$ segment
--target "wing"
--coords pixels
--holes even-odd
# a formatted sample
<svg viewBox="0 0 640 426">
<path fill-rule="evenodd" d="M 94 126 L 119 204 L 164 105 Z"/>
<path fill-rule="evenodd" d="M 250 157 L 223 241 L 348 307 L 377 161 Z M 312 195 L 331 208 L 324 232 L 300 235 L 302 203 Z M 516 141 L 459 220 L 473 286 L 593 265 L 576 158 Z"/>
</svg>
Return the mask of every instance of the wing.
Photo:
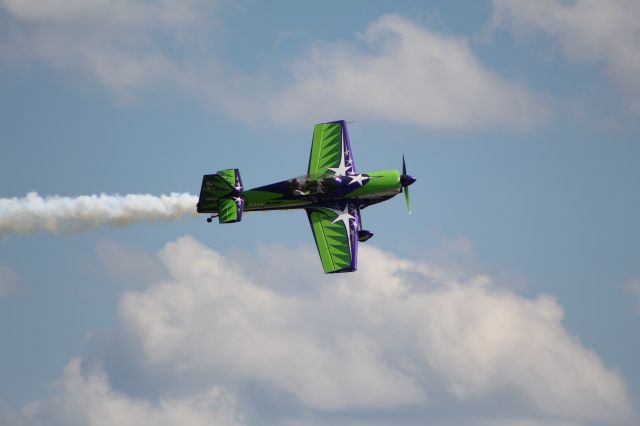
<svg viewBox="0 0 640 426">
<path fill-rule="evenodd" d="M 354 272 L 357 268 L 358 231 L 360 227 L 360 213 L 357 204 L 345 203 L 341 206 L 334 206 L 337 208 L 323 207 L 315 207 L 306 209 L 322 264 L 325 273 Z"/>
<path fill-rule="evenodd" d="M 343 120 L 338 121 L 318 124 L 314 126 L 312 145 L 308 170 L 308 174 L 310 178 L 315 179 L 325 174 L 329 174 L 333 173 L 339 176 L 342 176 L 356 173 L 354 164 L 348 135 L 346 122 Z"/>
</svg>

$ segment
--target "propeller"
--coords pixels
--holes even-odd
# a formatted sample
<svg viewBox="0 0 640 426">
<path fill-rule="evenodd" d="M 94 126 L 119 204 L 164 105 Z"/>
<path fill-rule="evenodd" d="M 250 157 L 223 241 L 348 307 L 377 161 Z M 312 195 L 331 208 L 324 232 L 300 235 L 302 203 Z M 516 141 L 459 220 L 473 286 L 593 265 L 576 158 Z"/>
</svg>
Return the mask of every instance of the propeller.
<svg viewBox="0 0 640 426">
<path fill-rule="evenodd" d="M 408 187 L 416 181 L 416 178 L 412 176 L 407 174 L 406 169 L 406 164 L 405 159 L 403 154 L 402 174 L 400 178 L 400 182 L 405 195 L 405 199 L 409 213 L 411 215 L 410 199 L 409 194 L 409 189 Z"/>
</svg>

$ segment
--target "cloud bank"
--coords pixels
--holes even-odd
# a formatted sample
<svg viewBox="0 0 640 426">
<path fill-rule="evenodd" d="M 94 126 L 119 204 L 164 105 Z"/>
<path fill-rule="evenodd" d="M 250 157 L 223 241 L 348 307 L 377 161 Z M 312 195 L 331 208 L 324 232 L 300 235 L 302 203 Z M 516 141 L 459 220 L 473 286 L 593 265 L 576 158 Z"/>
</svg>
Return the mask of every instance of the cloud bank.
<svg viewBox="0 0 640 426">
<path fill-rule="evenodd" d="M 167 195 L 155 196 L 142 194 L 116 195 L 93 195 L 74 197 L 47 196 L 43 197 L 33 192 L 22 198 L 0 198 L 0 238 L 9 234 L 27 234 L 39 232 L 49 232 L 53 233 L 86 231 L 102 226 L 121 226 L 144 221 L 175 220 L 187 214 L 196 215 L 197 197 L 186 193 L 174 193 Z"/>
<path fill-rule="evenodd" d="M 423 424 L 428 419 L 441 419 L 444 424 L 633 424 L 632 408 L 622 378 L 562 327 L 563 310 L 551 295 L 527 299 L 495 286 L 489 277 L 399 258 L 374 247 L 363 245 L 360 272 L 337 277 L 321 275 L 313 248 L 294 250 L 269 246 L 256 255 L 222 255 L 187 236 L 167 245 L 158 256 L 166 269 L 166 277 L 145 289 L 125 292 L 118 305 L 118 327 L 109 335 L 96 335 L 85 358 L 70 362 L 52 398 L 25 407 L 29 422 L 49 419 L 45 424 L 64 424 L 77 413 L 77 424 L 169 424 L 166 419 L 219 424 L 358 424 L 362 422 L 384 424 L 402 418 L 405 424 Z"/>
<path fill-rule="evenodd" d="M 317 122 L 320 118 L 342 116 L 360 120 L 367 119 L 435 128 L 464 128 L 528 127 L 547 122 L 553 114 L 553 105 L 548 96 L 529 89 L 523 81 L 509 79 L 482 63 L 465 37 L 442 34 L 392 13 L 373 21 L 352 39 L 329 43 L 318 42 L 272 68 L 283 71 L 277 76 L 236 66 L 222 52 L 219 40 L 224 25 L 220 17 L 221 4 L 202 0 L 170 1 L 76 1 L 0 0 L 4 16 L 0 15 L 0 60 L 36 60 L 62 72 L 94 81 L 126 102 L 156 93 L 178 92 L 197 99 L 227 114 L 252 123 L 267 121 L 278 124 L 299 121 Z M 634 0 L 580 0 L 569 2 L 550 0 L 531 2 L 520 0 L 494 0 L 489 30 L 505 25 L 518 35 L 543 34 L 549 36 L 567 57 L 578 63 L 602 65 L 632 112 L 640 113 L 640 4 Z"/>
<path fill-rule="evenodd" d="M 279 64 L 283 75 L 268 76 L 259 71 L 240 69 L 221 55 L 215 41 L 219 24 L 217 7 L 209 2 L 192 0 L 182 2 L 112 1 L 95 0 L 86 2 L 19 0 L 0 0 L 8 17 L 5 30 L 0 32 L 0 59 L 14 57 L 40 61 L 56 69 L 86 76 L 125 101 L 137 99 L 149 93 L 175 90 L 203 101 L 228 114 L 250 122 L 267 120 L 275 123 L 316 122 L 325 117 L 344 117 L 401 123 L 433 128 L 477 128 L 530 126 L 546 121 L 550 115 L 548 101 L 532 92 L 521 82 L 508 80 L 481 63 L 464 37 L 454 37 L 440 34 L 397 15 L 386 15 L 372 22 L 356 39 L 330 44 L 318 44 L 299 53 L 291 61 Z"/>
<path fill-rule="evenodd" d="M 628 101 L 630 109 L 640 115 L 640 3 L 635 0 L 612 0 L 608 1 L 590 0 L 577 0 L 569 2 L 558 0 L 545 0 L 532 2 L 524 0 L 494 0 L 494 13 L 491 26 L 494 28 L 505 23 L 518 35 L 543 33 L 550 36 L 571 60 L 583 63 L 602 64 L 610 78 L 617 84 L 623 97 Z"/>
<path fill-rule="evenodd" d="M 166 87 L 188 92 L 192 81 L 191 70 L 196 65 L 199 77 L 215 74 L 215 63 L 203 60 L 194 63 L 193 58 L 204 57 L 203 53 L 212 47 L 207 41 L 210 29 L 216 27 L 216 2 L 201 0 L 163 1 L 96 0 L 80 1 L 0 0 L 0 5 L 10 18 L 0 32 L 0 59 L 35 59 L 63 72 L 86 77 L 114 92 L 120 100 L 131 101 Z"/>
<path fill-rule="evenodd" d="M 444 36 L 396 15 L 386 15 L 371 23 L 359 37 L 361 43 L 340 43 L 316 46 L 305 56 L 293 64 L 293 81 L 272 99 L 269 108 L 276 120 L 304 119 L 313 121 L 313 117 L 333 115 L 360 119 L 364 118 L 440 128 L 515 127 L 539 124 L 549 118 L 548 106 L 543 98 L 530 92 L 523 83 L 505 79 L 483 65 L 474 54 L 465 38 Z"/>
<path fill-rule="evenodd" d="M 186 398 L 162 398 L 155 402 L 127 396 L 112 389 L 104 372 L 99 369 L 84 369 L 80 359 L 74 359 L 66 367 L 62 376 L 55 386 L 57 392 L 49 401 L 32 403 L 22 410 L 22 421 L 26 424 L 34 424 L 80 426 L 105 426 L 109 425 L 130 426 L 171 426 L 182 424 L 193 426 L 234 426 L 242 424 L 234 411 L 234 402 L 215 387 Z"/>
</svg>

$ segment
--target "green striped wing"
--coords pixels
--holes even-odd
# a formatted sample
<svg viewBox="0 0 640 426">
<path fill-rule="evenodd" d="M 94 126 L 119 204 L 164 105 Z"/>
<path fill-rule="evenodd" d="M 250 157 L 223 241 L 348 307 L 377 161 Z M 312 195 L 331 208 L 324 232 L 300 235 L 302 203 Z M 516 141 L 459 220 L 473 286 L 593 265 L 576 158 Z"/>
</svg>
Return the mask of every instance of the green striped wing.
<svg viewBox="0 0 640 426">
<path fill-rule="evenodd" d="M 344 153 L 347 151 L 345 143 L 346 125 L 345 121 L 335 121 L 337 122 L 322 123 L 314 126 L 311 152 L 308 171 L 309 178 L 316 179 L 323 175 L 333 173 L 340 175 L 344 175 L 349 172 L 353 172 L 352 168 L 349 163 L 349 157 Z M 346 142 L 348 143 L 348 136 Z"/>
<path fill-rule="evenodd" d="M 340 220 L 341 211 L 327 208 L 319 207 L 306 209 L 322 264 L 325 273 L 346 272 L 350 272 L 356 270 L 357 238 L 352 237 L 356 231 L 355 218 L 352 219 Z"/>
</svg>

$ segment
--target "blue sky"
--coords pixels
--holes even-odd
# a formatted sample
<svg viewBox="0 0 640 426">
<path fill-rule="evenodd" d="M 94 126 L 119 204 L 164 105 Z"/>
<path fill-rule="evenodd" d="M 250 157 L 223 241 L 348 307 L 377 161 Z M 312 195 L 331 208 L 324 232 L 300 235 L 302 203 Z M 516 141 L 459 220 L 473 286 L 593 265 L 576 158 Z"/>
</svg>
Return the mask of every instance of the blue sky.
<svg viewBox="0 0 640 426">
<path fill-rule="evenodd" d="M 189 0 L 181 2 L 0 0 L 0 170 L 1 198 L 56 195 L 197 193 L 203 174 L 238 166 L 246 188 L 302 174 L 306 168 L 313 124 L 334 119 L 351 120 L 349 133 L 359 171 L 399 169 L 405 153 L 410 173 L 419 178 L 412 190 L 413 216 L 399 198 L 363 211 L 364 226 L 376 235 L 363 246 L 358 273 L 324 277 L 303 212 L 249 214 L 238 225 L 218 226 L 193 216 L 71 233 L 6 234 L 0 242 L 0 423 L 9 425 L 62 424 L 399 424 L 637 424 L 640 392 L 640 261 L 639 137 L 640 93 L 640 8 L 635 1 L 590 1 L 366 2 L 278 3 Z"/>
</svg>

